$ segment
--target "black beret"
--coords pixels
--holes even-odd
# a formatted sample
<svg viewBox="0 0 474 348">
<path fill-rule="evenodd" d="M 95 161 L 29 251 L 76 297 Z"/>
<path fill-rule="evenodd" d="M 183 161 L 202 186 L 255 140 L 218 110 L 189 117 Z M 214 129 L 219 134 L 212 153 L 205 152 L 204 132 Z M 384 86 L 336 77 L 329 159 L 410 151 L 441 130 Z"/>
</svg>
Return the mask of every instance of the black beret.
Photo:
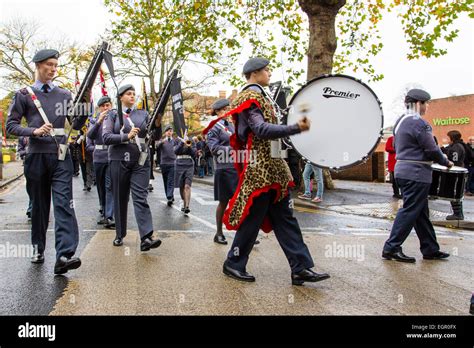
<svg viewBox="0 0 474 348">
<path fill-rule="evenodd" d="M 100 106 L 106 103 L 111 103 L 111 98 L 108 96 L 104 96 L 100 98 L 97 103 L 97 106 Z"/>
<path fill-rule="evenodd" d="M 127 84 L 122 86 L 118 89 L 118 93 L 120 97 L 121 96 L 126 92 L 129 90 L 131 90 L 135 91 L 135 89 L 133 85 L 131 84 Z"/>
<path fill-rule="evenodd" d="M 33 62 L 36 63 L 41 62 L 50 58 L 54 58 L 58 59 L 59 57 L 59 53 L 57 50 L 51 49 L 42 49 L 35 54 L 33 58 Z"/>
<path fill-rule="evenodd" d="M 412 89 L 410 90 L 409 90 L 405 98 L 405 103 L 413 103 L 419 101 L 423 102 L 427 101 L 431 99 L 431 97 L 429 93 L 423 90 L 419 89 Z"/>
<path fill-rule="evenodd" d="M 253 57 L 255 58 L 251 58 L 244 64 L 243 71 L 244 74 L 250 73 L 254 71 L 259 70 L 267 66 L 270 62 L 270 61 L 264 58 L 258 57 Z"/>
<path fill-rule="evenodd" d="M 167 132 L 169 130 L 173 130 L 173 126 L 171 125 L 169 125 L 165 127 L 164 132 Z"/>
<path fill-rule="evenodd" d="M 224 98 L 225 99 L 219 99 L 212 104 L 211 108 L 214 110 L 218 110 L 230 105 L 229 100 Z"/>
</svg>

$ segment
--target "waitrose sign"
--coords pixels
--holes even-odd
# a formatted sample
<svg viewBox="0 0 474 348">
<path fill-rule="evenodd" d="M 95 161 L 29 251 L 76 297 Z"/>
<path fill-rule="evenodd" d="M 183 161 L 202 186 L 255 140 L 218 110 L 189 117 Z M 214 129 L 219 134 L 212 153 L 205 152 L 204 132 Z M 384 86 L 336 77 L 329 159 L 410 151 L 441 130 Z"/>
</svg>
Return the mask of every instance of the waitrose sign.
<svg viewBox="0 0 474 348">
<path fill-rule="evenodd" d="M 448 117 L 446 118 L 435 118 L 432 120 L 434 126 L 439 126 L 458 125 L 466 125 L 470 123 L 470 117 L 464 117 L 456 118 Z"/>
</svg>

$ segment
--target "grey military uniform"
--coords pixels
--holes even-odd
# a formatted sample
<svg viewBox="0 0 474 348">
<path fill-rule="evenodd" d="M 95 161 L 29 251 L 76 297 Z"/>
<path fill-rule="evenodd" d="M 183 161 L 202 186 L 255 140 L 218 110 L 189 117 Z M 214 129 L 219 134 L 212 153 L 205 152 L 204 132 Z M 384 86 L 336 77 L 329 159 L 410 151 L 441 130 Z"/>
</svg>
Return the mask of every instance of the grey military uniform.
<svg viewBox="0 0 474 348">
<path fill-rule="evenodd" d="M 73 171 L 73 165 L 69 150 L 64 161 L 58 160 L 58 148 L 54 139 L 50 136 L 38 137 L 33 135 L 34 130 L 42 126 L 44 122 L 26 89 L 22 89 L 15 94 L 8 112 L 7 132 L 13 135 L 31 137 L 25 161 L 25 175 L 27 182 L 27 187 L 32 203 L 32 244 L 36 246 L 39 253 L 44 253 L 46 242 L 46 233 L 49 221 L 49 216 L 52 194 L 55 220 L 56 255 L 58 259 L 62 256 L 69 258 L 73 256 L 78 244 L 78 226 L 73 205 L 72 183 Z M 54 85 L 50 82 L 44 85 L 37 80 L 32 88 L 43 108 L 49 121 L 55 129 L 63 129 L 72 98 L 70 92 Z M 79 130 L 87 120 L 87 115 L 78 115 L 72 125 L 74 129 Z M 66 144 L 66 136 L 62 135 L 55 138 L 58 143 Z M 20 122 L 24 116 L 28 125 L 24 128 Z"/>
<path fill-rule="evenodd" d="M 148 151 L 144 143 L 146 132 L 147 121 L 149 116 L 147 112 L 143 110 L 131 109 L 129 115 L 124 114 L 124 122 L 123 129 L 121 129 L 118 116 L 116 110 L 110 110 L 104 122 L 102 137 L 103 135 L 104 144 L 109 146 L 108 153 L 110 164 L 115 217 L 117 238 L 124 238 L 127 233 L 127 209 L 130 193 L 131 191 L 135 215 L 141 239 L 153 233 L 153 225 L 151 213 L 147 200 L 148 192 L 148 185 L 150 177 L 150 158 L 148 157 L 143 166 L 138 165 L 138 160 L 140 155 L 140 151 Z M 132 128 L 132 122 L 135 127 L 141 128 L 137 136 L 141 139 L 141 149 L 138 148 L 136 141 L 128 141 L 128 134 Z"/>
<path fill-rule="evenodd" d="M 439 245 L 436 239 L 435 231 L 429 217 L 428 196 L 432 179 L 431 161 L 444 165 L 448 165 L 448 161 L 434 141 L 431 126 L 417 114 L 409 114 L 401 117 L 394 126 L 394 138 L 397 161 L 395 168 L 395 176 L 403 197 L 403 207 L 399 210 L 395 219 L 389 239 L 385 243 L 383 252 L 390 253 L 402 252 L 401 246 L 414 227 L 420 241 L 420 249 L 422 254 L 426 256 L 432 255 L 439 251 Z"/>
<path fill-rule="evenodd" d="M 112 184 L 110 174 L 110 169 L 108 157 L 108 145 L 104 144 L 102 133 L 103 129 L 103 124 L 97 122 L 97 119 L 91 119 L 89 130 L 87 134 L 87 148 L 93 151 L 93 161 L 99 200 L 102 214 L 105 218 L 112 219 L 114 215 L 113 210 L 113 201 Z"/>
</svg>

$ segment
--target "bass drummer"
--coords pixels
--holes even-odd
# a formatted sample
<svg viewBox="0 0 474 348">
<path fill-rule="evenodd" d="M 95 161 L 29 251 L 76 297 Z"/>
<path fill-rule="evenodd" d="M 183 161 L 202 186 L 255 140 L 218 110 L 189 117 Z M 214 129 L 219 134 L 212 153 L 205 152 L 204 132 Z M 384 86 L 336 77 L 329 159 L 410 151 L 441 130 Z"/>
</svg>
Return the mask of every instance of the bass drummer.
<svg viewBox="0 0 474 348">
<path fill-rule="evenodd" d="M 448 258 L 449 254 L 441 251 L 436 239 L 435 231 L 429 217 L 428 196 L 432 180 L 432 162 L 438 163 L 445 166 L 452 167 L 453 163 L 444 155 L 436 144 L 429 123 L 422 118 L 428 107 L 427 102 L 432 98 L 426 91 L 419 89 L 412 89 L 406 94 L 405 103 L 408 110 L 406 114 L 399 118 L 394 127 L 394 138 L 397 161 L 395 168 L 395 178 L 402 194 L 403 200 L 403 207 L 398 211 L 389 237 L 384 246 L 382 255 L 384 259 L 413 263 L 417 260 L 404 254 L 401 246 L 414 227 L 420 242 L 420 249 L 424 259 L 435 260 Z"/>
</svg>

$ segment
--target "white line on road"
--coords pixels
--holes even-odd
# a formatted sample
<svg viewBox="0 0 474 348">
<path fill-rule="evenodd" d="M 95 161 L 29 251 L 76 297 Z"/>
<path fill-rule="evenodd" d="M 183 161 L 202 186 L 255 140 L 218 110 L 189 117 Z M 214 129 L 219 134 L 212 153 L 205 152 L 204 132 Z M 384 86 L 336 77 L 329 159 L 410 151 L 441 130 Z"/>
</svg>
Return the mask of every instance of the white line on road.
<svg viewBox="0 0 474 348">
<path fill-rule="evenodd" d="M 340 231 L 350 231 L 348 232 L 357 231 L 362 231 L 369 232 L 371 231 L 376 232 L 380 232 L 385 230 L 378 228 L 339 228 Z"/>
<path fill-rule="evenodd" d="M 193 218 L 205 225 L 215 230 L 217 229 L 216 225 L 212 224 L 207 221 L 192 214 L 188 214 L 188 216 Z M 174 205 L 172 205 L 172 208 L 182 213 L 180 209 Z M 167 205 L 167 202 L 163 201 L 160 201 L 162 204 Z"/>
<path fill-rule="evenodd" d="M 361 233 L 355 232 L 350 234 L 353 234 L 351 235 L 362 236 L 386 236 L 389 234 L 387 233 Z"/>
<path fill-rule="evenodd" d="M 213 200 L 211 201 L 204 199 L 205 196 L 199 193 L 193 193 L 191 198 L 195 200 L 201 205 L 214 206 L 218 204 L 218 202 Z M 207 198 L 209 198 L 208 196 Z"/>
<path fill-rule="evenodd" d="M 304 227 L 300 229 L 303 231 L 322 231 L 325 229 L 321 227 Z"/>
<path fill-rule="evenodd" d="M 210 232 L 199 230 L 156 230 L 157 233 L 210 233 Z"/>
</svg>

